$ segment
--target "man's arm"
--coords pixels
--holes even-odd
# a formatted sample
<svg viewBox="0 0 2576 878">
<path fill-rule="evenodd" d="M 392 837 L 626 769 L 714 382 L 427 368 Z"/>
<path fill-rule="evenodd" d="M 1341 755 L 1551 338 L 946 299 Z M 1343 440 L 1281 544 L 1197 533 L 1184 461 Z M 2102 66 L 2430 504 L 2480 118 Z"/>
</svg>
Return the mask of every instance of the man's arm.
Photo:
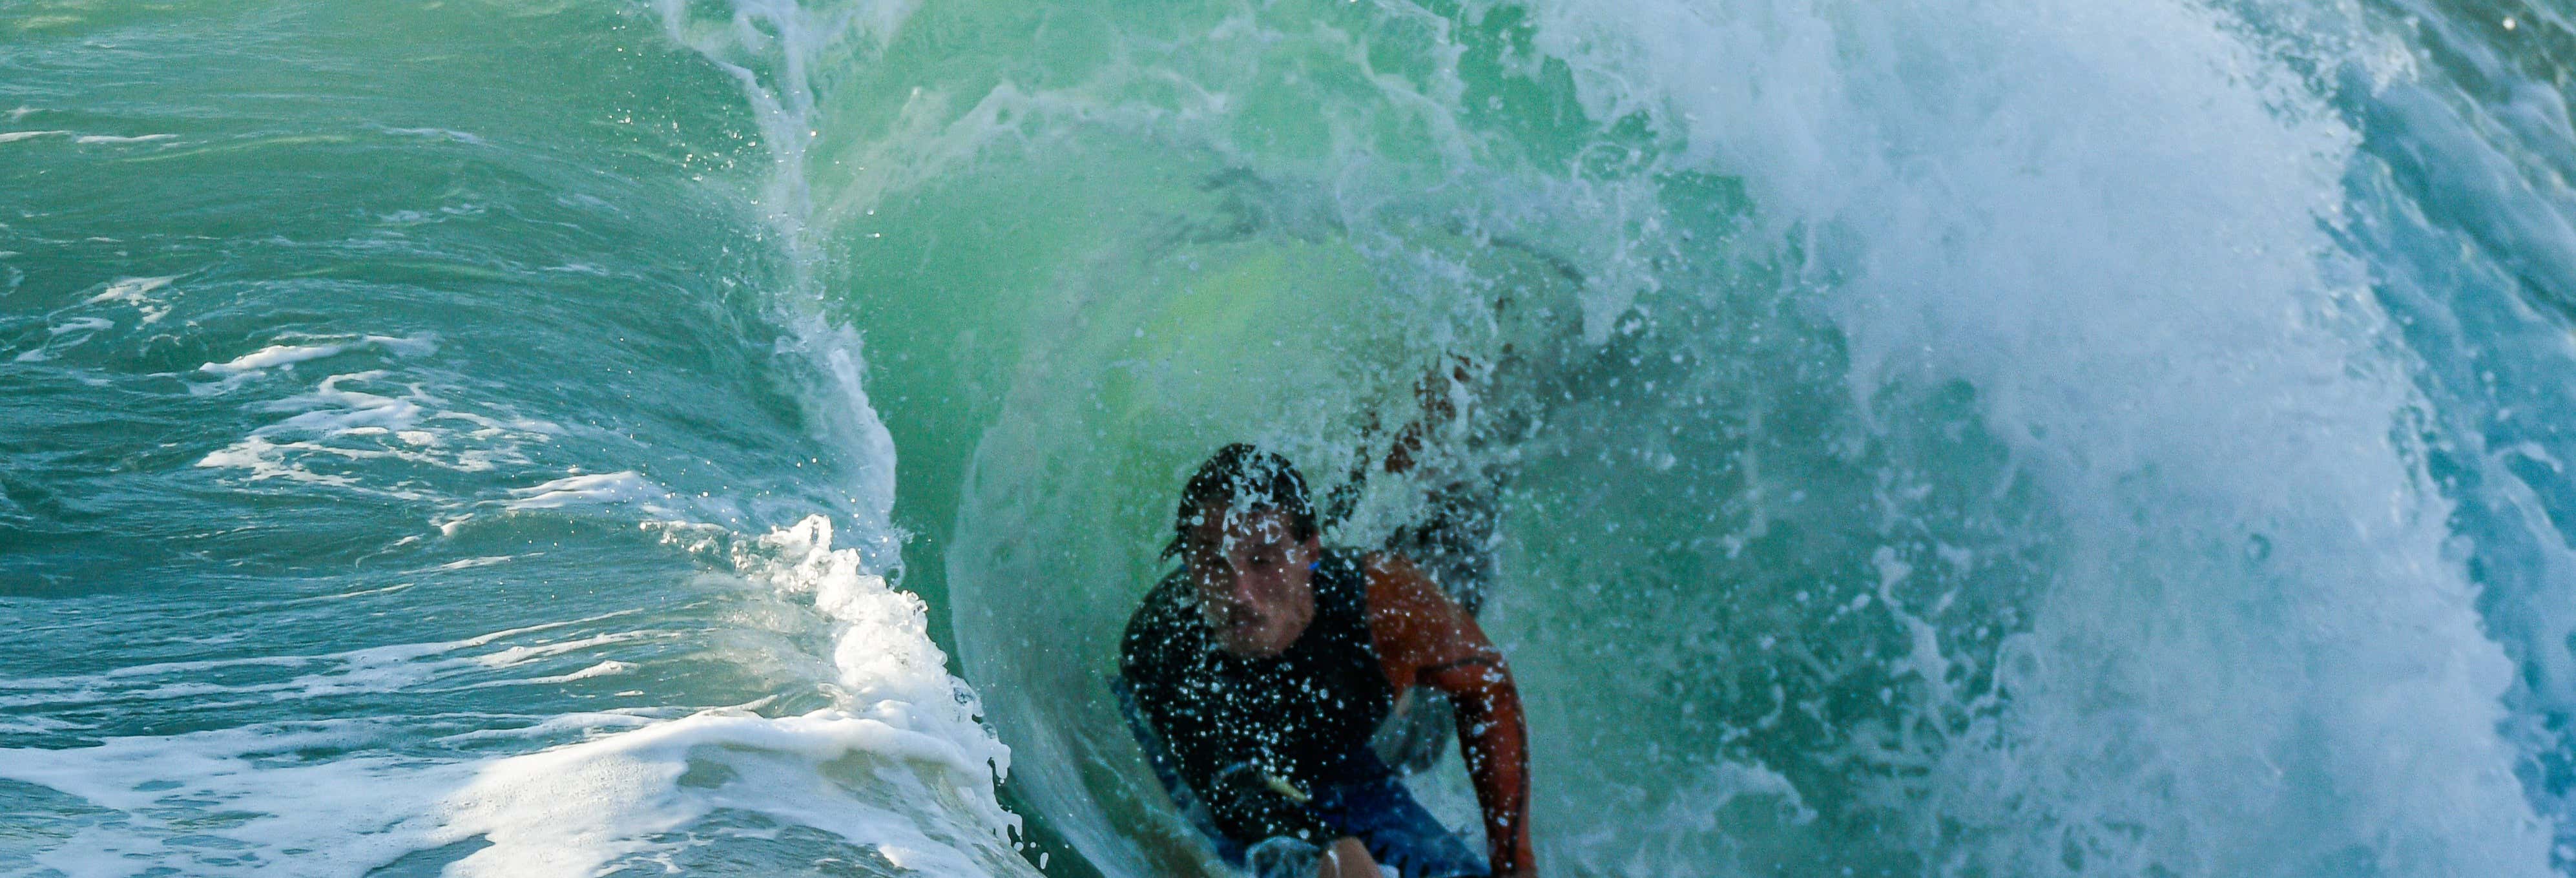
<svg viewBox="0 0 2576 878">
<path fill-rule="evenodd" d="M 1526 731 L 1521 702 L 1506 663 L 1499 656 L 1424 671 L 1422 683 L 1452 694 L 1456 707 L 1461 752 L 1481 803 L 1489 848 L 1489 860 L 1497 876 L 1535 874 L 1526 816 L 1528 792 Z"/>
<path fill-rule="evenodd" d="M 1527 820 L 1527 744 L 1521 703 L 1507 664 L 1469 615 L 1408 562 L 1392 556 L 1376 556 L 1369 563 L 1369 622 L 1383 671 L 1399 693 L 1410 685 L 1425 685 L 1449 693 L 1457 705 L 1461 749 L 1483 813 L 1491 866 L 1498 877 L 1536 874 Z"/>
</svg>

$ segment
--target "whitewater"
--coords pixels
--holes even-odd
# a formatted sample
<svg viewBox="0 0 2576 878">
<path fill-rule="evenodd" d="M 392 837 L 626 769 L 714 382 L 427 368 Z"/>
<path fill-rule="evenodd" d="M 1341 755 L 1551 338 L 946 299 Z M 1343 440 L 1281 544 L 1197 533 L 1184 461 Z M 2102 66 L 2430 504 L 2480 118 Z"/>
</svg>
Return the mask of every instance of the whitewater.
<svg viewBox="0 0 2576 878">
<path fill-rule="evenodd" d="M 1481 613 L 1530 706 L 1534 842 L 1543 874 L 1615 876 L 2576 876 L 2576 11 L 2555 0 L 1228 0 L 1143 4 L 1001 0 L 27 0 L 0 6 L 0 783 L 0 876 L 1224 875 L 1149 774 L 1108 689 L 1119 631 L 1152 582 L 1180 482 L 1215 447 L 1256 441 L 1333 489 L 1437 396 L 1448 410 L 1416 475 L 1368 479 L 1328 541 L 1370 547 L 1418 516 L 1444 477 L 1499 483 L 1498 575 Z M 1476 806 L 1456 759 L 1409 782 L 1438 818 L 1473 837 Z"/>
</svg>

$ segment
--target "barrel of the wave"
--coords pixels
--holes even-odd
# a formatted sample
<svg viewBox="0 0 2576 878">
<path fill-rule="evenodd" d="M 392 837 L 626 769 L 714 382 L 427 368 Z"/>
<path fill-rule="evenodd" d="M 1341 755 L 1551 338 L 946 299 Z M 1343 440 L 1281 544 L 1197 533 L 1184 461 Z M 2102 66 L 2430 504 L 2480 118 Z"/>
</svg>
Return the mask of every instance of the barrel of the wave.
<svg viewBox="0 0 2576 878">
<path fill-rule="evenodd" d="M 1109 681 L 1127 615 L 1170 563 L 1156 552 L 1170 535 L 1175 487 L 1211 449 L 1245 439 L 1302 447 L 1323 472 L 1339 472 L 1350 460 L 1349 412 L 1362 407 L 1371 373 L 1418 374 L 1418 366 L 1387 367 L 1370 359 L 1403 349 L 1371 270 L 1347 244 L 1258 238 L 1127 254 L 1086 275 L 1080 294 L 1045 306 L 1063 308 L 1067 335 L 1028 352 L 998 422 L 980 436 L 961 501 L 956 540 L 946 554 L 962 655 L 1018 760 L 1014 788 L 1095 863 L 1110 871 L 1187 869 L 1209 849 L 1193 835 L 1157 842 L 1161 827 L 1188 833 L 1127 730 Z M 1048 582 L 1045 601 L 1014 600 L 1012 583 Z M 1082 479 L 1048 478 L 1056 471 L 1089 473 Z M 1077 533 L 1057 526 L 1066 520 L 1087 523 Z"/>
</svg>

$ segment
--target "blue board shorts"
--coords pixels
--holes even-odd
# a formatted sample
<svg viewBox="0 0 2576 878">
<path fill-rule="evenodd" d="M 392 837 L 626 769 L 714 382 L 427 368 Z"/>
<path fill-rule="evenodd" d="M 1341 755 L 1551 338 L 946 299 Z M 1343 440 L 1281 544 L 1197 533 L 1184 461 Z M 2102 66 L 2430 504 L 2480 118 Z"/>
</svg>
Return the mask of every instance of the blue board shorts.
<svg viewBox="0 0 2576 878">
<path fill-rule="evenodd" d="M 1406 878 L 1490 878 L 1490 866 L 1422 807 L 1390 771 L 1374 779 L 1318 787 L 1310 804 L 1338 834 L 1357 838 L 1380 866 Z M 1257 878 L 1306 878 L 1315 874 L 1315 862 L 1323 850 L 1298 839 L 1271 839 L 1247 849 L 1216 838 L 1218 852 L 1231 863 L 1249 868 Z M 1272 846 L 1272 852 L 1262 851 L 1264 845 Z"/>
<path fill-rule="evenodd" d="M 1417 802 L 1397 777 L 1374 753 L 1361 753 L 1350 764 L 1372 767 L 1356 773 L 1360 779 L 1314 786 L 1309 805 L 1337 835 L 1357 838 L 1381 866 L 1404 878 L 1491 878 L 1490 866 Z M 1324 847 L 1294 838 L 1274 838 L 1247 844 L 1219 833 L 1180 775 L 1167 749 L 1136 708 L 1130 687 L 1120 678 L 1112 684 L 1129 725 L 1161 783 L 1221 859 L 1260 878 L 1311 878 Z"/>
</svg>

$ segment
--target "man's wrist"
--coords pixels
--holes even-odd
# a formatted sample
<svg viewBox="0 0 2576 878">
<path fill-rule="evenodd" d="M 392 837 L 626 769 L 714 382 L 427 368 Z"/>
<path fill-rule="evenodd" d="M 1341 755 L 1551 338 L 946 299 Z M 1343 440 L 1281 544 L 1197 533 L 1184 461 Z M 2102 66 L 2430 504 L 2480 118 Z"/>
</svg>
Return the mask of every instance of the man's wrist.
<svg viewBox="0 0 2576 878">
<path fill-rule="evenodd" d="M 1534 857 L 1530 843 L 1525 833 L 1515 832 L 1516 840 L 1508 845 L 1496 845 L 1490 852 L 1490 867 L 1496 878 L 1501 878 L 1505 876 L 1534 874 Z"/>
</svg>

